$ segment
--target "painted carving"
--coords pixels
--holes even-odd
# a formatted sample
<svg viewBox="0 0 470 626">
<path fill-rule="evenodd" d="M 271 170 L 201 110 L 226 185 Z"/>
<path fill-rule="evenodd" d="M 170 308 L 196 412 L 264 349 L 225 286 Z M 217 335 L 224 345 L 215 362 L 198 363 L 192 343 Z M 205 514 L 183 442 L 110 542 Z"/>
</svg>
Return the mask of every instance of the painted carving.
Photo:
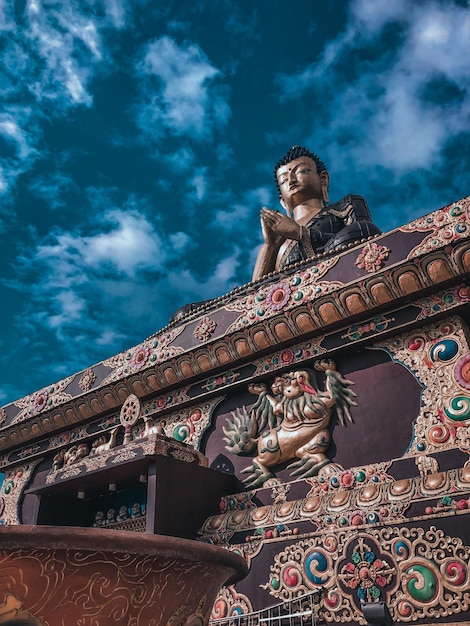
<svg viewBox="0 0 470 626">
<path fill-rule="evenodd" d="M 382 268 L 386 259 L 387 259 L 390 253 L 390 249 L 385 246 L 372 242 L 367 242 L 361 252 L 356 259 L 355 264 L 358 268 L 363 269 L 371 273 L 375 272 Z"/>
<path fill-rule="evenodd" d="M 83 374 L 78 383 L 78 385 L 83 392 L 89 391 L 92 387 L 96 380 L 96 376 L 92 369 L 93 368 L 88 368 Z"/>
<path fill-rule="evenodd" d="M 323 619 L 328 622 L 363 621 L 361 602 L 382 600 L 386 602 L 395 622 L 412 622 L 425 618 L 439 618 L 469 610 L 468 584 L 470 550 L 460 539 L 447 536 L 443 531 L 431 527 L 428 531 L 421 528 L 394 528 L 370 529 L 368 534 L 345 531 L 300 541 L 284 549 L 275 556 L 268 583 L 261 586 L 278 599 L 287 600 L 322 586 L 325 591 L 320 612 Z"/>
<path fill-rule="evenodd" d="M 64 455 L 63 462 L 64 466 L 70 465 L 78 461 L 88 455 L 89 451 L 88 445 L 85 443 L 79 443 L 81 444 L 73 445 L 71 448 L 67 449 Z"/>
<path fill-rule="evenodd" d="M 11 424 L 15 424 L 23 420 L 34 416 L 59 405 L 71 399 L 72 395 L 64 391 L 73 380 L 73 375 L 58 382 L 53 386 L 41 390 L 36 393 L 15 401 L 14 405 L 21 409 L 12 419 Z"/>
<path fill-rule="evenodd" d="M 6 471 L 3 482 L 0 486 L 0 525 L 16 525 L 20 523 L 19 514 L 19 504 L 23 496 L 24 489 L 30 480 L 37 465 L 41 461 L 37 460 Z"/>
<path fill-rule="evenodd" d="M 179 442 L 187 444 L 196 449 L 200 448 L 201 439 L 206 430 L 210 427 L 211 417 L 217 405 L 223 400 L 224 396 L 217 396 L 208 401 L 179 412 L 170 413 L 161 421 L 161 425 L 164 430 L 165 435 L 174 439 Z"/>
<path fill-rule="evenodd" d="M 119 418 L 122 425 L 126 428 L 131 426 L 135 424 L 139 417 L 141 412 L 141 407 L 140 402 L 138 398 L 135 394 L 130 394 L 125 401 L 122 406 L 120 412 Z"/>
<path fill-rule="evenodd" d="M 105 521 L 105 516 L 104 511 L 98 511 L 95 515 L 95 521 L 93 525 L 95 528 L 104 526 L 106 522 Z"/>
<path fill-rule="evenodd" d="M 93 442 L 91 448 L 90 455 L 97 454 L 108 451 L 116 447 L 117 443 L 117 437 L 120 426 L 118 425 L 113 428 L 110 433 L 109 440 L 103 435 Z"/>
<path fill-rule="evenodd" d="M 421 477 L 424 478 L 429 474 L 437 473 L 439 470 L 439 466 L 438 461 L 434 458 L 430 456 L 422 455 L 418 455 L 415 460 L 417 466 Z"/>
<path fill-rule="evenodd" d="M 415 319 L 420 321 L 452 309 L 459 305 L 470 301 L 470 290 L 468 286 L 464 285 L 460 285 L 457 287 L 414 301 L 413 306 L 420 308 L 420 312 Z"/>
<path fill-rule="evenodd" d="M 399 228 L 401 232 L 426 232 L 431 231 L 418 245 L 410 251 L 407 258 L 413 258 L 418 255 L 422 255 L 461 239 L 467 237 L 470 224 L 469 210 L 470 206 L 470 198 L 466 197 L 459 202 L 447 206 L 438 211 L 417 219 Z"/>
<path fill-rule="evenodd" d="M 253 611 L 252 605 L 249 599 L 246 595 L 237 592 L 233 586 L 228 586 L 221 589 L 216 599 L 212 610 L 211 619 L 213 620 L 231 617 L 236 617 L 242 614 L 248 613 Z"/>
<path fill-rule="evenodd" d="M 231 323 L 225 332 L 230 333 L 246 328 L 259 321 L 263 321 L 278 315 L 280 311 L 287 311 L 293 309 L 303 303 L 310 302 L 313 297 L 317 298 L 338 290 L 345 285 L 342 281 L 335 280 L 329 281 L 321 280 L 338 262 L 339 256 L 333 256 L 323 260 L 314 266 L 299 272 L 290 277 L 273 285 L 267 284 L 262 284 L 255 291 L 251 290 L 241 297 L 225 304 L 225 308 L 230 311 L 238 311 L 242 313 L 235 322 Z"/>
<path fill-rule="evenodd" d="M 211 337 L 215 330 L 217 325 L 216 322 L 209 317 L 205 315 L 199 322 L 194 330 L 193 334 L 196 339 L 200 341 L 207 341 Z"/>
<path fill-rule="evenodd" d="M 119 509 L 116 519 L 117 522 L 122 522 L 128 520 L 129 518 L 128 510 L 126 506 L 122 505 Z"/>
<path fill-rule="evenodd" d="M 159 422 L 153 423 L 153 420 L 151 416 L 148 415 L 143 417 L 144 423 L 144 429 L 141 435 L 142 438 L 147 437 L 152 434 L 164 435 L 163 425 Z"/>
<path fill-rule="evenodd" d="M 465 443 L 470 422 L 470 396 L 466 385 L 467 371 L 466 364 L 469 347 L 465 333 L 458 318 L 450 318 L 446 321 L 421 328 L 418 332 L 400 335 L 375 346 L 386 350 L 396 362 L 405 365 L 423 387 L 420 412 L 416 420 L 412 442 L 404 456 L 417 456 L 431 453 L 458 446 L 463 451 L 470 452 Z"/>
<path fill-rule="evenodd" d="M 304 478 L 320 474 L 327 475 L 342 468 L 330 461 L 326 455 L 331 439 L 328 429 L 333 410 L 337 413 L 340 424 L 346 425 L 346 420 L 352 421 L 350 407 L 356 405 L 354 398 L 356 394 L 350 389 L 352 382 L 345 379 L 336 371 L 334 361 L 323 361 L 315 363 L 315 369 L 326 372 L 326 387 L 323 392 L 318 389 L 315 372 L 311 370 L 302 370 L 291 372 L 275 379 L 272 389 L 275 397 L 268 395 L 265 384 L 254 384 L 249 387 L 251 392 L 260 396 L 248 415 L 245 409 L 236 411 L 233 421 L 227 420 L 227 425 L 224 429 L 227 450 L 233 454 L 246 455 L 257 449 L 251 465 L 241 471 L 248 474 L 244 484 L 251 488 L 257 487 L 274 478 L 270 470 L 278 464 L 297 458 L 288 468 L 293 469 L 292 475 Z"/>
<path fill-rule="evenodd" d="M 51 472 L 55 472 L 59 469 L 63 467 L 64 463 L 64 459 L 66 450 L 62 449 L 54 455 L 53 459 L 52 468 Z"/>
<path fill-rule="evenodd" d="M 123 443 L 125 445 L 129 444 L 132 439 L 132 428 L 139 418 L 141 414 L 141 404 L 139 398 L 134 394 L 130 394 L 122 405 L 119 416 L 120 421 L 125 430 L 124 439 Z"/>
<path fill-rule="evenodd" d="M 382 315 L 379 315 L 361 324 L 354 324 L 349 327 L 346 333 L 341 335 L 341 339 L 348 339 L 352 341 L 358 340 L 369 334 L 378 333 L 382 332 L 388 328 L 389 324 L 395 321 L 395 318 Z"/>
<path fill-rule="evenodd" d="M 174 347 L 169 345 L 177 336 L 183 332 L 184 326 L 180 327 L 162 332 L 136 347 L 104 361 L 103 364 L 112 370 L 102 382 L 102 386 L 116 381 L 137 371 L 140 371 L 160 363 L 185 351 L 180 347 Z"/>
</svg>

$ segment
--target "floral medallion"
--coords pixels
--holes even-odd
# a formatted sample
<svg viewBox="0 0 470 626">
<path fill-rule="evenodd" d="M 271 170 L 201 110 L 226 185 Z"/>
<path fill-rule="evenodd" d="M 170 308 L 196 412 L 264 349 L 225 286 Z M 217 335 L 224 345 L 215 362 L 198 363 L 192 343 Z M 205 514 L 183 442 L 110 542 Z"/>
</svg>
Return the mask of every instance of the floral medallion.
<svg viewBox="0 0 470 626">
<path fill-rule="evenodd" d="M 78 386 L 85 392 L 90 390 L 96 380 L 96 376 L 92 369 L 88 368 L 83 374 L 78 383 Z"/>
<path fill-rule="evenodd" d="M 372 242 L 368 242 L 364 247 L 354 263 L 359 268 L 372 273 L 381 269 L 385 261 L 388 257 L 390 253 L 390 249 L 385 246 Z"/>
<path fill-rule="evenodd" d="M 131 359 L 131 363 L 132 367 L 136 370 L 140 369 L 145 366 L 148 360 L 150 352 L 149 347 L 145 344 L 139 345 L 141 346 L 136 347 L 132 355 Z"/>
<path fill-rule="evenodd" d="M 47 400 L 48 402 L 49 395 L 47 391 L 44 390 L 37 393 L 34 398 L 34 413 L 38 413 L 43 410 L 43 409 L 47 404 Z"/>
<path fill-rule="evenodd" d="M 272 310 L 277 311 L 282 309 L 289 301 L 291 293 L 291 288 L 286 284 L 281 282 L 272 286 L 268 291 L 266 295 L 266 303 L 268 307 Z"/>
<path fill-rule="evenodd" d="M 467 353 L 458 360 L 454 368 L 454 372 L 455 378 L 459 385 L 468 390 L 470 390 L 470 353 Z"/>
<path fill-rule="evenodd" d="M 199 322 L 195 328 L 193 334 L 196 339 L 200 341 L 207 341 L 211 337 L 215 330 L 217 325 L 216 322 L 209 317 L 205 315 Z"/>
</svg>

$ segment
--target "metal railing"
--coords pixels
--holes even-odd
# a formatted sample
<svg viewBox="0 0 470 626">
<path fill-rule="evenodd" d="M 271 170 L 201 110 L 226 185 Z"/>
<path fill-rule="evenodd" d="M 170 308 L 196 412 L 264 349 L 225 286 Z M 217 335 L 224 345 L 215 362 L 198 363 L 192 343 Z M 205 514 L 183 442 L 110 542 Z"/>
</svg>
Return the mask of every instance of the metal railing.
<svg viewBox="0 0 470 626">
<path fill-rule="evenodd" d="M 209 626 L 315 626 L 319 623 L 318 610 L 322 590 L 317 590 L 279 604 L 255 612 L 228 616 L 224 618 L 209 621 Z"/>
</svg>

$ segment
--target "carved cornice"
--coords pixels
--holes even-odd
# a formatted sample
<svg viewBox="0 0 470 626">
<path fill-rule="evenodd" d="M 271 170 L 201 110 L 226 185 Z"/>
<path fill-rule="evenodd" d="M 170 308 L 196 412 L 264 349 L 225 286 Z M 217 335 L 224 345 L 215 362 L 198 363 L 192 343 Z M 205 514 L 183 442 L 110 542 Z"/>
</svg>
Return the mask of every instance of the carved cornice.
<svg viewBox="0 0 470 626">
<path fill-rule="evenodd" d="M 470 468 L 464 467 L 441 472 L 398 480 L 394 480 L 389 477 L 375 484 L 371 481 L 352 489 L 341 489 L 326 491 L 313 487 L 305 498 L 297 500 L 285 500 L 262 506 L 255 506 L 252 501 L 255 495 L 251 492 L 227 496 L 224 500 L 246 503 L 243 509 L 236 506 L 220 514 L 207 518 L 200 532 L 203 539 L 209 541 L 222 537 L 227 541 L 229 537 L 241 532 L 247 534 L 247 541 L 253 541 L 250 535 L 258 528 L 271 528 L 281 524 L 290 524 L 309 521 L 315 530 L 333 530 L 350 526 L 354 527 L 377 523 L 390 524 L 406 521 L 408 517 L 416 517 L 416 509 L 420 511 L 420 516 L 436 517 L 436 513 L 455 513 L 460 509 L 452 504 L 430 507 L 429 503 L 434 503 L 451 493 L 456 505 L 463 498 L 468 499 L 470 492 Z M 412 516 L 407 515 L 407 510 L 413 502 L 418 504 Z M 346 473 L 356 474 L 360 471 L 364 473 L 364 468 L 353 468 Z M 468 504 L 463 510 L 467 512 Z"/>
</svg>

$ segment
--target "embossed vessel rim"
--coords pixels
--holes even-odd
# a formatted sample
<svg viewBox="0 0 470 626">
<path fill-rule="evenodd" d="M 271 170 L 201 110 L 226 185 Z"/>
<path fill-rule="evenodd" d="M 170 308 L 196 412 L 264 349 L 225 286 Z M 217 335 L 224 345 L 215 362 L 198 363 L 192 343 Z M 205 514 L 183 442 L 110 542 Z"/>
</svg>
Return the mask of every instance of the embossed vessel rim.
<svg viewBox="0 0 470 626">
<path fill-rule="evenodd" d="M 0 527 L 0 555 L 12 549 L 27 550 L 35 549 L 60 550 L 78 550 L 93 553 L 100 552 L 112 554 L 138 554 L 144 557 L 151 556 L 169 558 L 177 558 L 195 562 L 209 563 L 227 568 L 233 572 L 226 584 L 233 584 L 248 574 L 247 564 L 242 557 L 226 549 L 205 543 L 176 537 L 141 533 L 130 533 L 126 531 L 72 527 L 18 525 Z"/>
</svg>

